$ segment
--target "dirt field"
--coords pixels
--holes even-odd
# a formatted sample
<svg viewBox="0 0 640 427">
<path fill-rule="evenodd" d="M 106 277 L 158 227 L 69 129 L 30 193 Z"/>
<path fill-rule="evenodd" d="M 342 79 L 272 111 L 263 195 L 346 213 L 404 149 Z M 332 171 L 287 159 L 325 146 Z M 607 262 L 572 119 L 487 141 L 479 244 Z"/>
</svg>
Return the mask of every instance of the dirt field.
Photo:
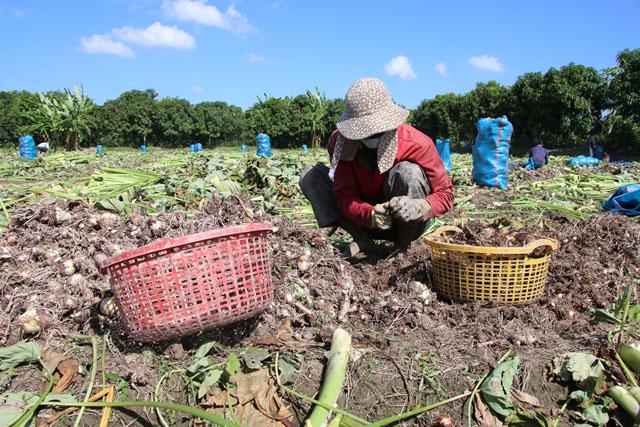
<svg viewBox="0 0 640 427">
<path fill-rule="evenodd" d="M 586 221 L 554 222 L 554 228 L 530 230 L 557 239 L 562 246 L 553 256 L 548 283 L 543 298 L 524 306 L 500 306 L 493 304 L 459 304 L 441 300 L 432 289 L 429 273 L 430 255 L 423 243 L 414 244 L 408 258 L 345 262 L 324 231 L 293 226 L 287 218 L 251 212 L 238 197 L 214 198 L 194 217 L 178 212 L 152 218 L 136 213 L 120 217 L 95 210 L 82 203 L 61 203 L 56 207 L 72 215 L 68 222 L 56 226 L 54 205 L 36 205 L 16 207 L 9 227 L 0 237 L 1 328 L 0 347 L 17 343 L 23 336 L 19 316 L 32 307 L 39 310 L 41 330 L 34 338 L 43 346 L 77 359 L 83 367 L 67 391 L 82 397 L 88 385 L 87 369 L 91 362 L 90 342 L 74 339 L 73 335 L 108 336 L 104 370 L 125 383 L 130 399 L 151 400 L 160 377 L 173 367 L 189 365 L 194 348 L 215 338 L 220 344 L 211 355 L 222 363 L 230 353 L 260 346 L 289 358 L 300 370 L 290 387 L 311 397 L 318 391 L 329 341 L 335 327 L 341 326 L 351 333 L 357 359 L 350 363 L 345 389 L 338 406 L 369 420 L 400 413 L 418 404 L 438 401 L 471 389 L 478 378 L 492 369 L 497 359 L 509 348 L 523 360 L 513 386 L 538 397 L 545 406 L 556 409 L 566 398 L 567 390 L 549 379 L 548 368 L 552 359 L 567 351 L 586 351 L 607 358 L 605 325 L 595 323 L 588 309 L 610 307 L 640 270 L 640 223 L 612 214 L 598 214 Z M 157 346 L 139 346 L 127 340 L 117 322 L 100 314 L 97 308 L 102 298 L 111 294 L 108 278 L 100 273 L 94 258 L 100 253 L 110 256 L 161 238 L 180 236 L 221 226 L 268 219 L 277 229 L 270 238 L 276 299 L 260 317 L 220 331 Z M 439 416 L 451 416 L 458 426 L 466 419 L 461 400 L 409 421 L 406 425 L 431 425 Z M 7 391 L 29 390 L 39 393 L 44 386 L 44 378 L 25 366 L 11 380 Z M 159 425 L 158 417 L 152 410 L 118 411 L 112 422 L 124 425 L 135 418 L 136 425 Z M 175 402 L 194 403 L 180 379 L 166 383 L 166 397 Z M 287 394 L 282 394 L 288 408 L 295 414 L 293 425 L 299 424 L 311 405 Z M 100 412 L 88 410 L 82 425 L 95 423 Z M 177 425 L 195 425 L 193 420 L 178 414 L 173 421 Z M 73 261 L 75 276 L 66 271 L 64 261 Z M 300 257 L 307 254 L 308 264 L 300 267 Z M 74 417 L 68 417 L 57 425 L 70 425 Z M 41 418 L 53 410 L 42 410 Z"/>
</svg>

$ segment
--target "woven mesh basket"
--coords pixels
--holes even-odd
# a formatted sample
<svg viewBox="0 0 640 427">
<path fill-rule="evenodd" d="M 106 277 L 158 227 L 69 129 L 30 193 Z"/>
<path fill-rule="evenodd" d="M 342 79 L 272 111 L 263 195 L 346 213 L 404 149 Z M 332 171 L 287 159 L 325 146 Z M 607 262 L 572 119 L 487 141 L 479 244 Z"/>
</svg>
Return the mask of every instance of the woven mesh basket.
<svg viewBox="0 0 640 427">
<path fill-rule="evenodd" d="M 485 247 L 446 243 L 442 241 L 446 233 L 460 232 L 459 227 L 445 226 L 439 228 L 424 238 L 431 251 L 433 281 L 436 291 L 446 298 L 460 302 L 483 301 L 492 301 L 508 304 L 523 304 L 538 298 L 543 292 L 547 277 L 551 253 L 559 247 L 558 242 L 551 239 L 539 239 L 523 247 Z M 537 248 L 544 248 L 542 256 L 531 256 Z"/>
<path fill-rule="evenodd" d="M 143 342 L 157 342 L 200 332 L 254 316 L 263 310 L 273 299 L 274 293 L 271 283 L 270 258 L 266 235 L 273 229 L 270 224 L 263 223 L 229 227 L 183 237 L 163 240 L 116 256 L 105 262 L 102 271 L 110 273 L 112 289 L 117 301 L 119 314 L 128 335 L 135 340 Z"/>
</svg>

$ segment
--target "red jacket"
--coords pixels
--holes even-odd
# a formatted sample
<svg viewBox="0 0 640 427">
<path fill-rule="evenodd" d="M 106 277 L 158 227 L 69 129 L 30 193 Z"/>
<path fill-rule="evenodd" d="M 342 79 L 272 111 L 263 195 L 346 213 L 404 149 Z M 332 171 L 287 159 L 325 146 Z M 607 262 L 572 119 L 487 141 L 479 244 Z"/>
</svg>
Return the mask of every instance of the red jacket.
<svg viewBox="0 0 640 427">
<path fill-rule="evenodd" d="M 384 202 L 383 186 L 387 178 L 389 171 L 381 174 L 377 168 L 373 174 L 355 159 L 351 161 L 340 160 L 335 172 L 333 187 L 333 192 L 342 213 L 361 227 L 371 228 L 371 213 L 373 205 Z M 432 216 L 438 216 L 442 215 L 453 207 L 454 198 L 452 190 L 452 184 L 445 170 L 432 140 L 426 135 L 406 123 L 398 127 L 398 148 L 394 165 L 401 161 L 409 161 L 417 164 L 423 168 L 431 189 L 431 194 L 426 197 L 432 207 Z M 336 129 L 329 139 L 328 149 L 331 159 L 338 134 Z"/>
</svg>

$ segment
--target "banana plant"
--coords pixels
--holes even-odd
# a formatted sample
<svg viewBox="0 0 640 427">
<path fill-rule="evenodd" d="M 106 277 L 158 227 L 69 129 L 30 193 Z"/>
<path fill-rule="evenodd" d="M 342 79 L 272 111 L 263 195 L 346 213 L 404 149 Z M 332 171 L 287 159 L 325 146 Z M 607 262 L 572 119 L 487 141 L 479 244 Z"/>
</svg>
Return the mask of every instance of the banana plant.
<svg viewBox="0 0 640 427">
<path fill-rule="evenodd" d="M 61 108 L 60 114 L 63 120 L 63 126 L 67 133 L 66 136 L 71 148 L 75 150 L 79 149 L 79 141 L 85 136 L 90 134 L 93 121 L 91 113 L 95 110 L 96 106 L 84 93 L 84 92 L 75 85 L 72 91 L 65 89 L 65 96 L 60 104 Z"/>
<path fill-rule="evenodd" d="M 70 148 L 77 150 L 79 146 L 79 141 L 85 136 L 90 134 L 93 123 L 92 113 L 97 106 L 84 94 L 82 89 L 74 86 L 73 91 L 66 89 L 63 96 L 46 95 L 38 92 L 38 101 L 23 115 L 30 124 L 25 127 L 26 132 L 41 133 L 49 140 L 60 137 L 68 143 Z"/>
</svg>

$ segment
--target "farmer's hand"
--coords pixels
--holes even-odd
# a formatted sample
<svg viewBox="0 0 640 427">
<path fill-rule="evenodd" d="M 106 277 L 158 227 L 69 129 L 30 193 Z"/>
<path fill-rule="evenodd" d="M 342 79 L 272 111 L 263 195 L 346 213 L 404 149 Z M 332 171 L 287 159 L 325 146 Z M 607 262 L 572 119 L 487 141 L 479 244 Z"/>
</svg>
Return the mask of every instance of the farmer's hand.
<svg viewBox="0 0 640 427">
<path fill-rule="evenodd" d="M 395 219 L 403 223 L 411 224 L 421 222 L 426 222 L 431 216 L 431 204 L 425 199 L 413 199 L 406 196 L 399 196 L 391 199 L 389 203 L 389 212 L 393 217 Z"/>
<path fill-rule="evenodd" d="M 372 211 L 371 216 L 371 224 L 373 229 L 378 230 L 389 230 L 392 225 L 392 218 L 388 212 L 388 203 L 384 203 L 375 205 Z"/>
</svg>

